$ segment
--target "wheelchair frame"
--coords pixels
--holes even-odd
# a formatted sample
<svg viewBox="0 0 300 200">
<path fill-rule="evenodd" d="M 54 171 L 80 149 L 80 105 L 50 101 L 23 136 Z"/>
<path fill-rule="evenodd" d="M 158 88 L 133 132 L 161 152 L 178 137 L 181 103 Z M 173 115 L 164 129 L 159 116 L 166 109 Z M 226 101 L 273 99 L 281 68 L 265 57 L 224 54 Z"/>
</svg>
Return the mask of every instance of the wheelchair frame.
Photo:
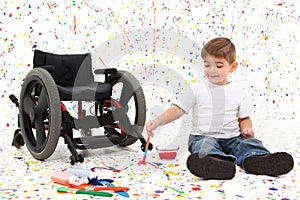
<svg viewBox="0 0 300 200">
<path fill-rule="evenodd" d="M 105 77 L 104 83 L 111 85 L 111 90 L 118 86 L 119 82 L 122 86 L 121 95 L 119 99 L 114 99 L 111 95 L 102 99 L 93 100 L 95 108 L 94 115 L 86 115 L 82 107 L 82 100 L 78 100 L 78 118 L 71 116 L 61 98 L 60 88 L 52 76 L 51 72 L 53 66 L 49 65 L 35 67 L 28 73 L 22 86 L 20 97 L 20 103 L 14 95 L 9 96 L 12 102 L 19 108 L 18 121 L 19 128 L 14 132 L 12 145 L 18 148 L 26 144 L 27 148 L 33 157 L 38 160 L 44 160 L 51 156 L 54 152 L 58 143 L 59 137 L 63 137 L 68 149 L 71 152 L 70 161 L 72 165 L 78 162 L 84 162 L 83 156 L 77 152 L 77 150 L 103 148 L 115 145 L 126 146 L 133 144 L 139 139 L 142 143 L 141 150 L 145 151 L 146 142 L 141 133 L 142 133 L 145 122 L 146 109 L 144 93 L 139 82 L 133 75 L 128 72 L 113 68 L 105 69 L 95 69 L 94 74 L 103 74 Z M 134 103 L 135 108 L 134 119 L 130 120 L 128 113 L 129 108 L 128 104 L 131 98 Z M 104 135 L 94 136 L 90 134 L 90 129 L 104 127 Z M 73 133 L 73 129 L 80 130 L 85 136 L 74 138 Z M 150 144 L 147 150 L 152 150 L 153 146 Z M 66 55 L 60 55 L 52 54 L 55 56 L 68 56 Z"/>
</svg>

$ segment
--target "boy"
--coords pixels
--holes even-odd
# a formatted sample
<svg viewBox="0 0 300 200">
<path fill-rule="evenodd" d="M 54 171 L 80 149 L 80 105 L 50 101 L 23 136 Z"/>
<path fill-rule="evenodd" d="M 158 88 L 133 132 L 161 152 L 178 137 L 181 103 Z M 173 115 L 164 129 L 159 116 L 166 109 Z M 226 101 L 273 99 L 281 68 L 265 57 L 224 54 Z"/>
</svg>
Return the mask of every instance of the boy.
<svg viewBox="0 0 300 200">
<path fill-rule="evenodd" d="M 195 96 L 182 95 L 182 105 L 174 105 L 159 116 L 146 124 L 146 128 L 150 132 L 160 126 L 176 120 L 192 108 L 192 129 L 189 138 L 189 144 L 188 148 L 191 153 L 187 160 L 187 167 L 192 174 L 204 179 L 217 179 L 221 180 L 232 179 L 236 173 L 235 164 L 241 165 L 247 173 L 262 175 L 276 176 L 288 173 L 293 169 L 294 162 L 292 156 L 285 152 L 281 152 L 272 154 L 263 146 L 262 142 L 254 138 L 254 134 L 250 117 L 250 106 L 247 98 L 242 89 L 237 85 L 228 80 L 229 74 L 236 70 L 238 64 L 236 61 L 236 52 L 234 44 L 227 38 L 222 37 L 213 39 L 206 44 L 201 52 L 201 56 L 204 61 L 204 74 L 207 80 L 197 84 L 192 88 Z"/>
</svg>

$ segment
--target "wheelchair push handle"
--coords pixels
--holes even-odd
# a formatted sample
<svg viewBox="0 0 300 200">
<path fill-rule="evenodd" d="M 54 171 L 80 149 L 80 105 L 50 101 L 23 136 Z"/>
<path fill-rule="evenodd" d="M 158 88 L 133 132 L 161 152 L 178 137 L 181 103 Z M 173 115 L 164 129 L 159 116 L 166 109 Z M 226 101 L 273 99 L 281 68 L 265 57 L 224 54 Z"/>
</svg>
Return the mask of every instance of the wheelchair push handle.
<svg viewBox="0 0 300 200">
<path fill-rule="evenodd" d="M 94 73 L 97 74 L 104 74 L 105 76 L 105 81 L 106 83 L 108 79 L 108 75 L 113 74 L 117 74 L 118 72 L 116 68 L 106 68 L 104 69 L 98 69 L 94 70 Z"/>
<path fill-rule="evenodd" d="M 15 95 L 11 94 L 10 96 L 9 94 L 9 97 L 13 104 L 14 103 L 16 106 L 17 107 L 19 108 L 19 102 Z"/>
<path fill-rule="evenodd" d="M 116 74 L 117 73 L 117 69 L 115 68 L 108 68 L 104 69 L 98 69 L 94 70 L 94 73 L 97 74 L 106 74 L 104 75 L 112 74 Z"/>
</svg>

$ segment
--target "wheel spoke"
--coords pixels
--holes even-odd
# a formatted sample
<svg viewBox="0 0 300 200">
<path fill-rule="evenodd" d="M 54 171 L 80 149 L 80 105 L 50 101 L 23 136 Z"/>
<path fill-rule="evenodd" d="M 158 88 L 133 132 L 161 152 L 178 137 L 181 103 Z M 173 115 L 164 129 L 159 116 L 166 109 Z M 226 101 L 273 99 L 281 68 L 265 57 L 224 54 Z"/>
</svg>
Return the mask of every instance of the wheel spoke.
<svg viewBox="0 0 300 200">
<path fill-rule="evenodd" d="M 47 93 L 44 87 L 43 87 L 39 96 L 39 99 L 37 105 L 36 110 L 38 110 L 38 113 L 35 114 L 40 115 L 41 115 L 45 112 L 48 107 L 47 97 Z"/>
<path fill-rule="evenodd" d="M 33 99 L 28 95 L 24 96 L 24 103 L 23 107 L 26 114 L 30 114 L 30 113 L 36 105 Z"/>
<path fill-rule="evenodd" d="M 35 120 L 36 134 L 36 146 L 37 148 L 41 147 L 44 143 L 46 139 L 46 137 L 44 125 L 43 121 L 41 117 L 40 117 Z"/>
</svg>

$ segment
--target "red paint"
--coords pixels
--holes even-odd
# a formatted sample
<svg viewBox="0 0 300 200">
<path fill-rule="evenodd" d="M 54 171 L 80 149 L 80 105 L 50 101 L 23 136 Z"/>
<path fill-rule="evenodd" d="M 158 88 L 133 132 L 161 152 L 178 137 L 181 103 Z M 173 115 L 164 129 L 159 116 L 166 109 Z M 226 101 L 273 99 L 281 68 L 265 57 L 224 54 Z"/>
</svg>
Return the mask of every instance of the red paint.
<svg viewBox="0 0 300 200">
<path fill-rule="evenodd" d="M 194 191 L 200 191 L 202 189 L 198 187 L 195 187 L 191 189 Z"/>
<path fill-rule="evenodd" d="M 150 162 L 146 162 L 151 165 L 157 169 L 160 169 L 158 168 L 160 167 L 155 164 Z"/>
<path fill-rule="evenodd" d="M 159 165 L 158 167 L 156 164 L 149 162 L 147 162 L 143 160 L 142 160 L 138 162 L 139 167 L 140 165 L 144 165 L 148 164 L 151 165 L 157 169 L 159 169 Z"/>
<path fill-rule="evenodd" d="M 177 157 L 177 152 L 173 151 L 162 151 L 164 152 L 159 152 L 159 155 L 160 159 L 175 159 L 176 155 Z"/>
<path fill-rule="evenodd" d="M 54 32 L 55 38 L 58 39 L 58 37 L 56 33 L 56 29 L 55 27 Z"/>
<path fill-rule="evenodd" d="M 139 160 L 138 165 L 142 164 L 145 165 L 146 165 L 146 163 L 144 159 L 140 161 Z"/>
</svg>

